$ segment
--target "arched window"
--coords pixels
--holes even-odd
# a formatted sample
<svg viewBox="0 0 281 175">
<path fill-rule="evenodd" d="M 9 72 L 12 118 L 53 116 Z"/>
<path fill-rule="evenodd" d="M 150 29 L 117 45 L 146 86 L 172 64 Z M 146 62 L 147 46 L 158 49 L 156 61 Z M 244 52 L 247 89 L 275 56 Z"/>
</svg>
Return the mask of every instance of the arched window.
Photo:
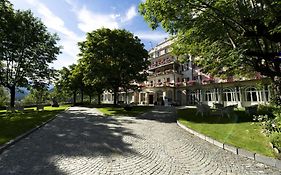
<svg viewBox="0 0 281 175">
<path fill-rule="evenodd" d="M 245 97 L 246 101 L 252 101 L 253 102 L 258 101 L 258 92 L 256 88 L 252 87 L 248 88 L 245 90 Z"/>
<path fill-rule="evenodd" d="M 224 100 L 227 101 L 235 101 L 235 97 L 234 92 L 232 89 L 224 89 L 223 94 Z"/>
</svg>

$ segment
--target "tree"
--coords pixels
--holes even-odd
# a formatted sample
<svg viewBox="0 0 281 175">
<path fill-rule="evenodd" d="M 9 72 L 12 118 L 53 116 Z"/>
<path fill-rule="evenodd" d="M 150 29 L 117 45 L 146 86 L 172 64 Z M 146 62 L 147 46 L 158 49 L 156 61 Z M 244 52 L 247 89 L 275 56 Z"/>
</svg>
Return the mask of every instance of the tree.
<svg viewBox="0 0 281 175">
<path fill-rule="evenodd" d="M 121 88 L 126 86 L 134 81 L 144 81 L 146 78 L 146 74 L 140 74 L 143 70 L 147 69 L 148 64 L 147 57 L 148 59 L 148 54 L 144 47 L 139 38 L 135 36 L 131 33 L 125 30 L 116 29 L 112 30 L 104 28 L 87 33 L 86 41 L 84 41 L 79 43 L 80 51 L 80 61 L 85 67 L 85 81 L 93 85 L 97 88 L 102 86 L 106 89 L 112 90 L 114 94 L 114 104 L 117 104 L 117 94 Z M 98 89 L 103 91 L 103 88 Z"/>
<path fill-rule="evenodd" d="M 5 106 L 7 101 L 8 101 L 8 94 L 6 90 L 1 86 L 0 87 L 0 106 Z"/>
<path fill-rule="evenodd" d="M 80 91 L 81 99 L 81 103 L 83 103 L 84 99 L 84 97 L 85 85 L 83 81 L 84 75 L 83 76 L 84 71 L 84 67 L 80 64 L 75 65 L 73 68 L 72 68 L 70 77 L 69 77 L 71 82 L 73 83 L 72 86 L 73 88 L 78 90 Z"/>
<path fill-rule="evenodd" d="M 38 87 L 34 87 L 30 89 L 30 93 L 23 99 L 23 103 L 27 105 L 34 105 L 34 104 L 38 105 L 44 103 L 50 98 L 50 94 L 46 86 L 42 86 Z"/>
<path fill-rule="evenodd" d="M 65 67 L 62 68 L 59 72 L 59 80 L 56 82 L 55 87 L 57 90 L 59 94 L 65 93 L 68 94 L 72 94 L 73 96 L 73 101 L 75 105 L 76 103 L 76 101 L 77 89 L 73 81 L 72 82 L 70 77 L 71 75 L 71 71 L 74 69 L 75 65 L 70 65 L 69 68 Z"/>
<path fill-rule="evenodd" d="M 172 34 L 176 34 L 175 41 L 173 48 L 176 54 L 192 54 L 198 57 L 198 64 L 214 75 L 233 75 L 239 73 L 251 72 L 256 71 L 271 78 L 279 86 L 279 93 L 281 90 L 281 68 L 280 70 L 281 62 L 281 2 L 278 0 L 256 0 L 252 1 L 238 0 L 215 0 L 211 1 L 207 0 L 172 0 L 148 0 L 140 5 L 139 9 L 141 13 L 153 29 L 157 28 L 161 24 L 164 29 Z"/>
<path fill-rule="evenodd" d="M 0 1 L 0 8 L 1 13 L 0 24 L 0 34 L 1 38 L 0 47 L 0 62 L 2 66 L 0 66 L 0 84 L 9 89 L 11 98 L 10 101 L 10 106 L 14 108 L 15 100 L 15 87 L 26 87 L 30 82 L 39 81 L 47 82 L 53 77 L 54 69 L 49 68 L 49 64 L 56 60 L 56 56 L 60 53 L 60 47 L 57 46 L 58 36 L 54 34 L 50 34 L 47 30 L 46 26 L 39 19 L 34 17 L 31 11 L 27 11 L 13 10 L 12 5 L 7 1 Z"/>
</svg>

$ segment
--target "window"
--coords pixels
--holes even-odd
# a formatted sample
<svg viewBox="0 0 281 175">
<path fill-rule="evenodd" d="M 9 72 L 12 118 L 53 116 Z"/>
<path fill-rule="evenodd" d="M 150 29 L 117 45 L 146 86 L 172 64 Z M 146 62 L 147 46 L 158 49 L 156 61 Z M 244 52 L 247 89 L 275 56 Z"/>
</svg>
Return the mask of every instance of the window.
<svg viewBox="0 0 281 175">
<path fill-rule="evenodd" d="M 170 82 L 170 78 L 167 78 L 167 82 Z"/>
<path fill-rule="evenodd" d="M 258 91 L 255 89 L 257 88 L 250 87 L 252 88 L 247 88 L 245 92 L 246 100 L 247 101 L 255 102 L 258 101 L 258 93 L 257 95 Z"/>
<path fill-rule="evenodd" d="M 232 89 L 225 89 L 223 93 L 224 100 L 227 101 L 235 101 L 235 97 L 234 93 Z"/>
<path fill-rule="evenodd" d="M 264 97 L 265 97 L 264 101 L 269 101 L 269 90 L 267 85 L 265 86 L 264 87 Z"/>
<path fill-rule="evenodd" d="M 160 56 L 160 52 L 158 52 L 160 51 L 156 52 L 156 57 L 159 57 Z"/>
<path fill-rule="evenodd" d="M 212 101 L 212 92 L 208 90 L 208 91 L 205 92 L 205 97 L 206 101 Z"/>
</svg>

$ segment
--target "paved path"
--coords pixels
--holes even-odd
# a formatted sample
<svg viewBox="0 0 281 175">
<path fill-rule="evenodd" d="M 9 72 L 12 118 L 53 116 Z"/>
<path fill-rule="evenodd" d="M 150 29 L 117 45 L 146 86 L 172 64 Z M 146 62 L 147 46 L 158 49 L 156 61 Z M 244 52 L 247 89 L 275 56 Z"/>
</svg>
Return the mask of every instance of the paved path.
<svg viewBox="0 0 281 175">
<path fill-rule="evenodd" d="M 46 175 L 69 174 L 78 175 L 83 174 L 87 175 L 94 174 L 172 174 L 249 174 L 281 174 L 281 172 L 273 168 L 233 154 L 210 144 L 190 134 L 176 125 L 175 120 L 172 116 L 173 112 L 171 108 L 156 109 L 150 113 L 138 118 L 124 117 L 112 118 L 99 116 L 96 109 L 81 108 L 75 107 L 64 113 L 47 125 L 16 144 L 0 155 L 0 175 L 13 174 L 26 175 L 39 174 Z"/>
</svg>

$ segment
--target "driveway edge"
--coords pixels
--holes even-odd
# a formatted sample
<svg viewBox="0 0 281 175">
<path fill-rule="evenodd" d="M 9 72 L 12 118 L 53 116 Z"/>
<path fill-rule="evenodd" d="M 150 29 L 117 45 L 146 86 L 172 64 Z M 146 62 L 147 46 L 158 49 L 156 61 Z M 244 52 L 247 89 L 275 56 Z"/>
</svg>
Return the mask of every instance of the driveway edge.
<svg viewBox="0 0 281 175">
<path fill-rule="evenodd" d="M 281 170 L 281 160 L 280 160 L 266 156 L 251 152 L 241 148 L 236 147 L 223 143 L 220 142 L 202 134 L 195 131 L 187 127 L 182 124 L 177 120 L 177 125 L 190 133 L 206 141 L 223 149 L 231 152 L 238 155 L 263 163 L 267 165 L 272 166 L 276 168 Z"/>
<path fill-rule="evenodd" d="M 25 138 L 31 134 L 44 126 L 59 116 L 61 112 L 60 113 L 55 115 L 54 117 L 50 119 L 45 122 L 44 122 L 40 125 L 36 126 L 35 128 L 31 129 L 28 131 L 18 136 L 14 139 L 11 140 L 4 144 L 5 145 L 0 146 L 0 154 L 1 154 L 7 149 L 12 146 L 16 143 Z M 66 108 L 65 111 L 69 109 L 70 108 Z"/>
</svg>

